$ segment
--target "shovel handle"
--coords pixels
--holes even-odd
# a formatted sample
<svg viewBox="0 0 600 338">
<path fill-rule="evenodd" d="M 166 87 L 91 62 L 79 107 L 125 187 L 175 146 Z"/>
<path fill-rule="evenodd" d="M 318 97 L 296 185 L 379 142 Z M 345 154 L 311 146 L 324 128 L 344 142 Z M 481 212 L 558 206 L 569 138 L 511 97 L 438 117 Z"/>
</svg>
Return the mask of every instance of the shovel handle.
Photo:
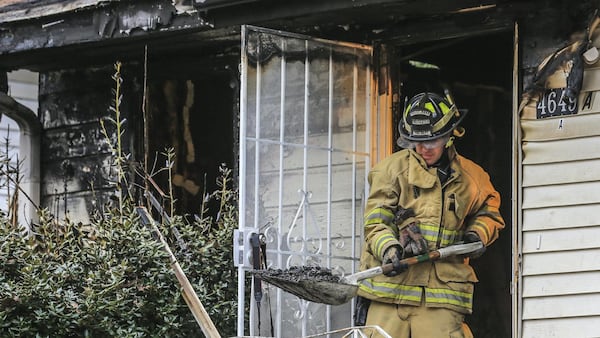
<svg viewBox="0 0 600 338">
<path fill-rule="evenodd" d="M 436 250 L 437 251 L 432 251 L 427 253 L 416 256 L 411 257 L 400 260 L 400 264 L 401 270 L 406 270 L 409 266 L 414 265 L 418 263 L 435 260 L 441 257 L 440 252 Z M 381 268 L 383 275 L 393 271 L 394 267 L 393 263 L 382 264 Z"/>
<path fill-rule="evenodd" d="M 393 263 L 388 263 L 380 266 L 375 267 L 362 271 L 353 274 L 346 277 L 346 283 L 352 284 L 365 279 L 377 276 L 382 274 L 386 274 L 394 270 Z M 439 251 L 432 251 L 427 253 L 403 259 L 400 261 L 400 265 L 404 271 L 409 266 L 414 265 L 418 263 L 438 259 L 441 255 Z"/>
<path fill-rule="evenodd" d="M 399 262 L 401 270 L 405 270 L 410 266 L 422 262 L 438 260 L 438 259 L 469 253 L 479 249 L 484 246 L 481 241 L 471 243 L 449 246 L 423 254 L 403 259 Z M 355 273 L 346 277 L 346 281 L 351 284 L 361 280 L 373 277 L 382 274 L 386 274 L 394 270 L 393 262 Z"/>
</svg>

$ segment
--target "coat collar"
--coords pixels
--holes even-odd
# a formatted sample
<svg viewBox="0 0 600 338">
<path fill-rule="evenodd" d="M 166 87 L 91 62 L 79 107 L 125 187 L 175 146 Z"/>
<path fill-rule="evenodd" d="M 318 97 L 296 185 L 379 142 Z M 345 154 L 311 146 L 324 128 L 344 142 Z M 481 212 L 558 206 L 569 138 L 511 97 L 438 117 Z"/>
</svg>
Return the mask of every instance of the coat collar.
<svg viewBox="0 0 600 338">
<path fill-rule="evenodd" d="M 435 168 L 429 168 L 423 158 L 413 149 L 409 149 L 410 154 L 409 159 L 408 182 L 421 188 L 432 188 L 438 180 L 437 172 Z M 458 162 L 458 155 L 454 146 L 452 145 L 448 150 L 449 159 L 451 163 L 452 173 L 448 181 L 454 180 L 459 177 L 461 172 L 459 163 Z"/>
</svg>

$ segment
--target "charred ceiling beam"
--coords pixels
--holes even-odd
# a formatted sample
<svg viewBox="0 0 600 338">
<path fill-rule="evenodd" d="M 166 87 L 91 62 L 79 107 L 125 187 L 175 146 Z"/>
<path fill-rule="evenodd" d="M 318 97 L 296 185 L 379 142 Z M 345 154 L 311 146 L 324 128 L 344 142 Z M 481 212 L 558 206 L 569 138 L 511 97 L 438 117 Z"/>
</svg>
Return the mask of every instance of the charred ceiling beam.
<svg viewBox="0 0 600 338">
<path fill-rule="evenodd" d="M 463 18 L 455 16 L 451 17 L 446 20 L 432 21 L 413 22 L 386 29 L 379 34 L 373 39 L 392 45 L 401 45 L 412 44 L 419 42 L 437 41 L 491 33 L 510 30 L 514 29 L 514 20 L 510 17 L 485 15 L 481 17 L 470 17 L 467 21 Z"/>
<path fill-rule="evenodd" d="M 512 29 L 514 20 L 526 16 L 528 12 L 538 8 L 533 0 L 505 1 L 494 0 L 482 1 L 461 0 L 455 1 L 424 0 L 418 1 L 358 0 L 350 2 L 343 0 L 306 0 L 287 2 L 285 6 L 269 6 L 270 1 L 262 1 L 258 3 L 217 11 L 208 11 L 209 16 L 215 27 L 230 26 L 238 22 L 317 36 L 325 38 L 371 44 L 381 41 L 397 44 L 413 43 L 419 39 L 426 41 L 444 38 L 459 37 L 470 34 L 473 30 L 485 33 Z"/>
<path fill-rule="evenodd" d="M 177 32 L 190 32 L 211 29 L 211 24 L 201 17 L 197 11 L 178 13 L 179 9 L 174 6 L 170 0 L 129 3 L 114 3 L 110 6 L 105 6 L 58 15 L 47 16 L 29 20 L 0 24 L 0 63 L 6 68 L 11 68 L 10 63 L 17 62 L 20 54 L 44 50 L 44 54 L 50 49 L 71 46 L 101 43 L 119 44 L 131 40 L 135 41 L 154 36 L 168 35 Z"/>
<path fill-rule="evenodd" d="M 229 7 L 238 5 L 244 3 L 257 2 L 262 0 L 193 0 L 193 6 L 201 10 L 211 10 L 217 8 Z"/>
<path fill-rule="evenodd" d="M 207 12 L 216 27 L 244 24 L 254 24 L 272 22 L 286 22 L 290 25 L 298 26 L 299 24 L 312 25 L 345 24 L 356 22 L 384 22 L 391 19 L 401 20 L 406 17 L 421 16 L 432 16 L 452 12 L 471 9 L 483 9 L 495 6 L 498 0 L 457 0 L 453 1 L 423 0 L 418 1 L 410 0 L 356 0 L 352 1 L 342 0 L 310 0 L 281 2 L 276 0 L 267 0 L 253 3 L 213 10 Z M 330 21 L 323 21 L 324 16 Z"/>
<path fill-rule="evenodd" d="M 447 13 L 443 15 L 419 18 L 408 18 L 403 21 L 387 25 L 371 38 L 375 41 L 380 41 L 384 43 L 398 45 L 413 44 L 417 42 L 423 42 L 450 39 L 509 30 L 513 30 L 515 22 L 522 21 L 530 17 L 538 8 L 534 1 L 507 2 L 482 10 L 464 10 Z"/>
<path fill-rule="evenodd" d="M 227 57 L 224 53 L 239 53 L 239 27 L 230 30 L 206 31 L 197 33 L 180 35 L 176 38 L 166 35 L 162 36 L 137 36 L 126 39 L 114 40 L 110 39 L 92 43 L 83 43 L 54 48 L 46 48 L 0 56 L 0 66 L 8 70 L 19 69 L 26 69 L 39 72 L 43 71 L 113 63 L 117 60 L 123 62 L 144 60 L 146 51 L 150 62 L 162 60 L 169 62 L 183 58 L 192 58 L 198 60 L 202 60 L 213 55 L 223 55 Z"/>
</svg>

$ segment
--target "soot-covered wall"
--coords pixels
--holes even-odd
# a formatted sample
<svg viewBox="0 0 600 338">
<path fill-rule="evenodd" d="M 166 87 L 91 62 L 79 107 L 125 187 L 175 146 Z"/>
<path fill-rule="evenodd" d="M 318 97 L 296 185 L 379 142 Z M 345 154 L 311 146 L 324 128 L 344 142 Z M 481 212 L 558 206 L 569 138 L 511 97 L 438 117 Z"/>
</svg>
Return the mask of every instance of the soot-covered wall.
<svg viewBox="0 0 600 338">
<path fill-rule="evenodd" d="M 113 193 L 116 174 L 112 165 L 113 161 L 110 144 L 116 144 L 115 124 L 109 122 L 105 123 L 109 138 L 103 135 L 100 120 L 116 117 L 109 107 L 114 106 L 115 97 L 112 92 L 116 84 L 112 77 L 115 72 L 114 64 L 103 66 L 59 70 L 40 73 L 39 102 L 40 119 L 43 127 L 41 154 L 42 181 L 41 192 L 41 205 L 48 208 L 57 218 L 67 217 L 77 222 L 87 223 L 94 212 L 111 201 L 110 197 Z M 135 66 L 123 65 L 121 69 L 123 100 L 119 108 L 125 122 L 123 126 L 126 132 L 122 138 L 123 152 L 136 157 L 135 148 L 131 147 L 133 132 L 139 127 L 134 124 L 139 120 L 140 100 L 142 91 L 140 73 Z"/>
</svg>

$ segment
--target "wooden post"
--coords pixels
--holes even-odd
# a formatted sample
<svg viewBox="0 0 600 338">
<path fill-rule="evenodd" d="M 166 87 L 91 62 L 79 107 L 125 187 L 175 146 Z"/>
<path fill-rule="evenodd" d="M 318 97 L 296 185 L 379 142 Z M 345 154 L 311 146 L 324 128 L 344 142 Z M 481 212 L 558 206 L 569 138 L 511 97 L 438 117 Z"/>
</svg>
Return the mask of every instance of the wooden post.
<svg viewBox="0 0 600 338">
<path fill-rule="evenodd" d="M 182 287 L 183 297 L 195 318 L 205 336 L 209 338 L 221 338 L 221 336 L 217 330 L 194 290 L 192 286 L 166 241 L 151 216 L 148 212 L 145 207 L 135 207 L 142 220 L 145 225 L 150 225 L 158 236 L 166 252 L 169 254 L 171 266 L 175 272 L 177 279 Z"/>
</svg>

